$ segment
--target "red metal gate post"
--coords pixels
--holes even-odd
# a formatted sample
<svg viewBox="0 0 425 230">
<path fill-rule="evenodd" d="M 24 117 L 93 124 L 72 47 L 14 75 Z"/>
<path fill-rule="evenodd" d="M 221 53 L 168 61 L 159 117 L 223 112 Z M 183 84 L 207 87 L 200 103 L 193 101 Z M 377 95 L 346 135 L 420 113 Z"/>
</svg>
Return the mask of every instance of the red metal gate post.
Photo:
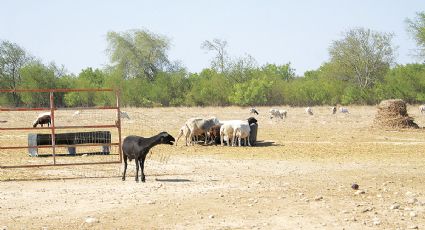
<svg viewBox="0 0 425 230">
<path fill-rule="evenodd" d="M 51 91 L 50 94 L 50 104 L 51 122 L 51 130 L 52 142 L 53 160 L 53 164 L 56 165 L 56 160 L 55 147 L 55 120 L 54 111 L 55 111 L 54 104 L 54 100 L 53 91 Z"/>
<path fill-rule="evenodd" d="M 121 140 L 121 119 L 120 102 L 120 91 L 118 90 L 115 91 L 116 97 L 117 115 L 118 120 L 116 124 L 118 129 L 118 136 L 119 140 L 118 141 L 119 145 L 118 150 L 120 159 L 120 163 L 122 163 L 122 157 Z"/>
</svg>

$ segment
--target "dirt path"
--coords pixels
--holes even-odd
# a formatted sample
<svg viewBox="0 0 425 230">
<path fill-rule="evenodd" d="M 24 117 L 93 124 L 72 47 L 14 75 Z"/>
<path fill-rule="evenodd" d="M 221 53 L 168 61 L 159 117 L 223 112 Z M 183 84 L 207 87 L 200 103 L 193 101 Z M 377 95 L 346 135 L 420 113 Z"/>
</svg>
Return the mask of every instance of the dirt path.
<svg viewBox="0 0 425 230">
<path fill-rule="evenodd" d="M 119 170 L 110 168 L 110 176 L 95 178 L 80 178 L 60 180 L 0 182 L 0 223 L 11 229 L 22 228 L 91 228 L 95 229 L 114 228 L 136 228 L 197 229 L 202 228 L 227 229 L 231 228 L 298 229 L 326 228 L 331 229 L 404 228 L 413 227 L 424 228 L 425 191 L 423 166 L 411 166 L 406 169 L 403 165 L 385 164 L 372 160 L 360 162 L 304 161 L 293 160 L 289 161 L 253 159 L 231 160 L 215 156 L 191 156 L 177 155 L 169 158 L 167 162 L 162 162 L 152 159 L 146 164 L 147 183 L 134 183 L 134 167 L 130 168 L 130 174 L 125 182 L 121 181 Z M 355 180 L 364 194 L 357 194 L 349 187 Z M 60 175 L 65 169 L 47 169 L 51 176 L 55 171 Z M 94 175 L 86 168 L 81 171 L 89 174 Z M 399 204 L 398 208 L 390 206 Z"/>
</svg>

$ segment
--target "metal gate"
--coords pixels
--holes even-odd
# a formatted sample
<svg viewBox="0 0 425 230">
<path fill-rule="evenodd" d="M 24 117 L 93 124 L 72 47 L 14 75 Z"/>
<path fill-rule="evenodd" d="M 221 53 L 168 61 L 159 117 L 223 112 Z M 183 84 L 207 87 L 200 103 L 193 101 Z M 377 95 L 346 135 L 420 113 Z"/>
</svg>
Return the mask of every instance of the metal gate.
<svg viewBox="0 0 425 230">
<path fill-rule="evenodd" d="M 19 117 L 19 114 L 30 111 L 49 111 L 51 116 L 51 123 L 50 127 L 27 127 L 23 125 L 6 127 L 7 121 L 3 121 L 0 125 L 0 138 L 5 137 L 10 137 L 4 141 L 0 141 L 0 168 L 20 168 L 31 167 L 54 166 L 79 165 L 107 164 L 122 163 L 121 140 L 121 117 L 119 91 L 111 89 L 23 89 L 21 90 L 0 90 L 0 93 L 10 93 L 14 94 L 23 93 L 29 94 L 34 93 L 45 94 L 49 96 L 50 106 L 46 108 L 11 107 L 5 108 L 0 106 L 1 115 L 5 115 L 9 113 L 19 113 L 15 116 L 9 115 L 13 117 Z M 87 92 L 100 93 L 108 93 L 112 94 L 115 100 L 115 105 L 109 106 L 79 107 L 70 108 L 66 107 L 57 108 L 55 105 L 55 94 L 59 94 L 63 95 L 70 92 L 81 93 Z M 58 131 L 71 130 L 76 130 L 99 129 L 112 129 L 114 136 L 115 142 L 111 140 L 107 143 L 88 143 L 80 144 L 76 143 L 70 144 L 56 144 L 55 138 L 59 135 Z M 100 148 L 100 147 L 115 148 L 117 153 L 108 153 L 108 162 L 105 156 L 98 156 L 99 161 L 89 161 L 85 158 L 73 155 L 71 158 L 69 154 L 58 154 L 58 149 L 71 148 L 83 148 L 90 146 Z M 84 111 L 100 111 L 98 119 L 89 121 L 85 118 L 84 122 L 93 122 L 88 124 L 69 125 L 68 123 L 72 123 L 73 119 L 68 118 L 68 122 L 62 121 L 63 125 L 57 125 L 55 114 L 62 113 L 68 116 L 74 110 L 84 113 Z M 22 144 L 14 145 L 20 141 L 13 141 L 16 139 L 11 133 L 17 136 L 24 137 L 23 133 L 34 132 L 32 131 L 43 132 L 48 132 L 51 139 L 48 145 L 33 146 L 28 143 L 25 145 Z M 31 148 L 46 152 L 46 149 L 51 152 L 46 159 L 53 158 L 51 163 L 45 160 L 36 161 L 42 157 L 31 157 L 26 154 L 22 155 L 23 150 Z M 112 110 L 117 112 L 111 114 L 111 124 L 95 124 L 93 123 L 103 121 L 102 117 L 109 111 L 110 114 Z M 10 156 L 9 163 L 4 163 L 1 158 L 5 159 Z M 62 162 L 58 161 L 58 157 L 68 157 Z M 79 158 L 79 160 L 70 161 L 69 159 L 76 159 Z M 21 161 L 20 165 L 15 163 Z M 81 156 L 87 156 L 86 153 Z"/>
</svg>

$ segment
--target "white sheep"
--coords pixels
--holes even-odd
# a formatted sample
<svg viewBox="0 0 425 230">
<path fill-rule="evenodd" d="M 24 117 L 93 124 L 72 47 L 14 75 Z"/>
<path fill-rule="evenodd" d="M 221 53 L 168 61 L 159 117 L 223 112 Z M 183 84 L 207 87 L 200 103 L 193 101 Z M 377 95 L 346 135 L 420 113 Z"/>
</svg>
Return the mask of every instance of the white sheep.
<svg viewBox="0 0 425 230">
<path fill-rule="evenodd" d="M 313 111 L 311 107 L 307 107 L 305 110 L 306 113 L 310 115 L 313 115 Z"/>
<path fill-rule="evenodd" d="M 177 147 L 177 143 L 180 138 L 180 137 L 184 135 L 186 137 L 188 134 L 189 130 L 187 126 L 185 125 L 187 124 L 184 125 L 180 128 L 178 136 L 176 140 L 175 144 Z"/>
<path fill-rule="evenodd" d="M 248 123 L 242 123 L 234 129 L 234 139 L 237 138 L 238 140 L 238 146 L 241 146 L 241 139 L 244 139 L 244 143 L 245 147 L 248 143 L 248 146 L 251 146 L 249 139 L 250 135 L 250 131 L 251 131 L 250 127 Z"/>
<path fill-rule="evenodd" d="M 421 113 L 421 114 L 425 113 L 425 104 L 419 106 L 419 110 Z"/>
<path fill-rule="evenodd" d="M 233 146 L 234 138 L 234 131 L 233 127 L 231 123 L 224 123 L 220 128 L 220 134 L 221 146 L 224 146 L 224 141 L 227 137 L 227 145 L 229 146 Z"/>
<path fill-rule="evenodd" d="M 275 117 L 280 117 L 282 120 L 285 116 L 285 119 L 287 115 L 287 111 L 285 110 L 280 110 L 275 108 L 271 108 L 273 109 L 270 109 L 269 114 L 270 112 L 270 119 L 274 118 Z"/>
<path fill-rule="evenodd" d="M 343 113 L 349 114 L 349 110 L 348 109 L 344 107 L 340 107 L 340 112 Z"/>
<path fill-rule="evenodd" d="M 190 141 L 193 144 L 192 140 L 195 136 L 204 134 L 205 138 L 205 144 L 207 143 L 208 139 L 207 133 L 212 126 L 217 125 L 219 124 L 219 120 L 215 117 L 212 117 L 207 119 L 199 118 L 192 118 L 188 120 L 185 124 L 188 128 L 189 132 L 186 136 L 186 144 L 187 146 L 187 142 L 188 136 Z"/>
</svg>

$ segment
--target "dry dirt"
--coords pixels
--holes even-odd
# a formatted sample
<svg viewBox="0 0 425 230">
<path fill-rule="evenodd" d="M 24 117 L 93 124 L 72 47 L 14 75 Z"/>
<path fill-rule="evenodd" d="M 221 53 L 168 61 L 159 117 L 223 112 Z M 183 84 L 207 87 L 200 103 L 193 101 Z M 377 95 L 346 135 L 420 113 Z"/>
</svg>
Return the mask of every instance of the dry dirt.
<svg viewBox="0 0 425 230">
<path fill-rule="evenodd" d="M 340 114 L 332 115 L 328 107 L 313 107 L 314 116 L 305 115 L 304 109 L 281 106 L 289 112 L 286 120 L 269 120 L 267 112 L 271 107 L 259 107 L 259 142 L 257 147 L 185 146 L 181 140 L 177 146 L 156 146 L 148 157 L 145 168 L 147 183 L 135 183 L 134 178 L 134 162 L 130 163 L 126 182 L 121 180 L 122 166 L 118 164 L 16 169 L 0 169 L 0 229 L 339 229 L 425 229 L 425 130 L 384 130 L 372 127 L 376 110 L 375 106 L 363 106 L 349 107 L 351 114 Z M 249 108 L 231 107 L 207 107 L 203 108 L 125 108 L 132 120 L 123 120 L 123 136 L 134 135 L 150 136 L 164 130 L 175 136 L 186 119 L 197 116 L 216 116 L 220 119 L 241 119 L 249 117 Z M 40 158 L 28 157 L 26 150 L 12 151 L 1 150 L 0 155 L 0 165 L 52 161 L 51 157 Z M 0 120 L 8 120 L 2 126 L 23 126 L 23 122 L 31 122 L 36 113 L 11 115 L 2 113 Z M 26 133 L 2 132 L 0 136 L 0 145 L 26 144 Z M 78 122 L 102 123 L 109 114 L 88 114 Z M 408 106 L 408 112 L 422 128 L 425 124 L 425 115 L 421 115 L 415 106 Z M 66 157 L 66 162 L 100 160 L 102 156 Z M 56 117 L 64 123 L 72 123 L 71 110 Z M 357 192 L 351 188 L 352 183 L 357 183 L 360 188 Z"/>
</svg>

